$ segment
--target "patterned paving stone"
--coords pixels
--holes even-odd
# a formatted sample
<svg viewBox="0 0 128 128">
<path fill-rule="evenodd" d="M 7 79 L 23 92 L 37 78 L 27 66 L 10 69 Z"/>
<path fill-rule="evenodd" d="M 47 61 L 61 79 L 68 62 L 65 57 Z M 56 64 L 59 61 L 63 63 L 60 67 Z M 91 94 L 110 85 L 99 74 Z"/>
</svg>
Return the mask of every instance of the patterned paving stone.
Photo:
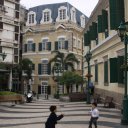
<svg viewBox="0 0 128 128">
<path fill-rule="evenodd" d="M 49 111 L 49 106 L 52 105 L 57 105 L 58 110 L 57 114 L 61 114 L 62 113 L 66 116 L 61 120 L 59 121 L 56 127 L 57 128 L 88 128 L 88 124 L 90 117 L 91 116 L 87 113 L 90 111 L 91 105 L 88 105 L 84 102 L 59 102 L 59 101 L 55 99 L 51 99 L 47 100 L 39 99 L 41 100 L 34 101 L 31 103 L 27 103 L 20 105 L 13 106 L 13 107 L 9 105 L 1 105 L 0 108 L 0 128 L 45 128 L 44 125 L 45 122 L 50 112 Z M 104 108 L 101 104 L 99 105 L 98 105 L 100 112 L 100 117 L 98 121 L 98 128 L 128 128 L 128 126 L 123 126 L 120 124 L 121 116 L 120 111 L 116 109 L 112 109 Z"/>
</svg>

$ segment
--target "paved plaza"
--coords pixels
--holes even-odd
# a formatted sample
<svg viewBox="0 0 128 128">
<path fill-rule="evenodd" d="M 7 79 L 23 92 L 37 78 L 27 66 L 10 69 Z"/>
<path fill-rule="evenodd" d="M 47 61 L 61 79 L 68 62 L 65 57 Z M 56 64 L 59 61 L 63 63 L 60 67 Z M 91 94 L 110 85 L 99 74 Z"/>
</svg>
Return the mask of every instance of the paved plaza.
<svg viewBox="0 0 128 128">
<path fill-rule="evenodd" d="M 43 98 L 38 100 L 31 102 L 33 103 L 27 103 L 19 105 L 12 106 L 8 104 L 6 105 L 0 105 L 0 128 L 45 128 L 44 125 L 45 122 L 50 112 L 49 111 L 49 106 L 52 105 L 57 105 L 58 109 L 57 115 L 62 113 L 66 116 L 61 120 L 60 120 L 56 126 L 56 128 L 88 128 L 88 124 L 90 117 L 90 116 L 88 113 L 90 110 L 91 105 L 87 105 L 86 102 L 61 102 L 55 99 L 44 100 Z M 120 110 L 115 109 L 103 108 L 103 105 L 99 105 L 100 115 L 100 117 L 98 121 L 98 128 L 128 128 L 128 126 L 122 126 L 120 125 L 120 121 L 121 117 Z"/>
</svg>

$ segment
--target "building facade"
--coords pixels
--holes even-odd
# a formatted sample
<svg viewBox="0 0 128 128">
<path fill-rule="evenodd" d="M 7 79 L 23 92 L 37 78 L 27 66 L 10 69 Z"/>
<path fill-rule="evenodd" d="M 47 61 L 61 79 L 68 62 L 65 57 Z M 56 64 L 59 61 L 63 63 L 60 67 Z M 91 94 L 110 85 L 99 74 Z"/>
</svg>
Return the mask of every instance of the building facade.
<svg viewBox="0 0 128 128">
<path fill-rule="evenodd" d="M 13 89 L 16 88 L 18 89 L 18 84 L 16 79 L 12 77 L 12 71 L 15 66 L 19 61 L 19 49 L 20 29 L 19 16 L 20 0 L 0 0 L 0 89 L 3 90 L 7 89 L 11 90 L 15 90 Z M 5 56 L 5 58 L 1 58 L 3 57 L 4 54 Z M 16 86 L 13 86 L 14 85 Z"/>
<path fill-rule="evenodd" d="M 96 89 L 96 93 L 100 94 L 102 98 L 105 98 L 106 96 L 110 96 L 114 98 L 114 102 L 118 104 L 122 104 L 122 99 L 124 92 L 124 73 L 122 67 L 121 69 L 121 65 L 123 65 L 124 61 L 124 44 L 120 39 L 117 32 L 118 26 L 120 25 L 121 21 L 123 21 L 127 22 L 128 20 L 128 1 L 126 0 L 99 0 L 98 4 L 97 5 L 93 11 L 85 27 L 84 42 L 84 56 L 86 53 L 86 51 L 90 50 L 92 54 L 92 57 L 90 62 L 91 64 L 91 72 L 93 76 L 91 80 L 93 81 Z M 84 73 L 86 76 L 87 72 L 87 64 L 85 61 L 84 65 L 84 69 L 85 69 Z"/>
<path fill-rule="evenodd" d="M 48 64 L 49 60 L 53 58 L 56 54 L 52 54 L 52 51 L 57 50 L 66 54 L 70 53 L 74 53 L 80 62 L 79 65 L 75 64 L 75 69 L 81 73 L 82 71 L 82 65 L 83 39 L 83 35 L 82 33 L 84 29 L 86 23 L 88 19 L 85 15 L 78 10 L 67 2 L 63 3 L 51 4 L 46 5 L 42 5 L 28 9 L 28 13 L 26 25 L 26 29 L 24 34 L 23 49 L 23 58 L 29 58 L 33 63 L 33 72 L 32 76 L 33 76 L 31 84 L 32 84 L 32 90 L 42 95 L 47 93 L 52 95 L 56 93 L 56 89 L 57 83 L 53 80 L 51 71 L 52 65 Z M 62 90 L 60 85 L 59 87 L 60 89 L 60 93 L 62 93 Z M 26 88 L 25 86 L 27 86 L 25 82 L 24 88 Z"/>
</svg>

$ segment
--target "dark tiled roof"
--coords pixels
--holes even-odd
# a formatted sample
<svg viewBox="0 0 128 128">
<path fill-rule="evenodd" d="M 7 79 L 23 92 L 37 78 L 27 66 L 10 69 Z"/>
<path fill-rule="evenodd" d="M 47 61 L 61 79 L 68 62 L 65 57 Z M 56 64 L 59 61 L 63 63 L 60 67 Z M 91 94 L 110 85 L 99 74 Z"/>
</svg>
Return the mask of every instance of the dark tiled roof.
<svg viewBox="0 0 128 128">
<path fill-rule="evenodd" d="M 53 20 L 54 21 L 55 21 L 58 15 L 58 8 L 60 8 L 60 6 L 64 6 L 67 7 L 68 11 L 67 9 L 67 14 L 69 18 L 70 16 L 70 9 L 73 7 L 75 6 L 73 6 L 67 2 L 63 2 L 65 3 L 59 3 L 51 4 L 41 5 L 34 7 L 30 8 L 29 11 L 34 11 L 36 14 L 36 20 L 39 25 L 41 18 L 42 20 L 42 10 L 47 9 L 47 8 L 51 10 L 52 12 L 51 16 Z M 76 19 L 77 23 L 80 23 L 80 16 L 83 15 L 84 15 L 84 14 L 77 9 L 75 7 L 76 11 Z M 85 15 L 85 20 L 86 20 L 89 18 Z"/>
</svg>

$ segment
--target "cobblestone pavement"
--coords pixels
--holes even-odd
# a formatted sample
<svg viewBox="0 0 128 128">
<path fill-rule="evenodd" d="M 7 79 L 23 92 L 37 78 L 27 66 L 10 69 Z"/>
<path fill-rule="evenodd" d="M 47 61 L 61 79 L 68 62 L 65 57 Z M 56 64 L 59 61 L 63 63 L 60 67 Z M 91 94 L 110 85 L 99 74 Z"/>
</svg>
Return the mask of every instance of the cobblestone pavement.
<svg viewBox="0 0 128 128">
<path fill-rule="evenodd" d="M 45 128 L 44 125 L 45 122 L 50 112 L 49 111 L 49 106 L 52 105 L 57 105 L 58 110 L 57 114 L 60 114 L 61 112 L 66 116 L 61 120 L 60 120 L 56 126 L 56 128 L 88 128 L 88 123 L 90 118 L 90 114 L 89 116 L 88 113 L 90 110 L 91 105 L 88 105 L 84 102 L 59 102 L 58 100 L 52 99 L 46 100 L 42 99 L 38 99 L 40 100 L 34 101 L 31 103 L 27 103 L 19 105 L 14 106 L 8 105 L 0 105 L 0 128 Z M 121 114 L 120 116 L 120 111 L 116 109 L 111 109 L 105 108 L 104 109 L 102 105 L 99 105 L 100 115 L 100 117 L 98 121 L 98 128 L 128 128 L 128 126 L 121 126 L 120 124 Z"/>
</svg>

